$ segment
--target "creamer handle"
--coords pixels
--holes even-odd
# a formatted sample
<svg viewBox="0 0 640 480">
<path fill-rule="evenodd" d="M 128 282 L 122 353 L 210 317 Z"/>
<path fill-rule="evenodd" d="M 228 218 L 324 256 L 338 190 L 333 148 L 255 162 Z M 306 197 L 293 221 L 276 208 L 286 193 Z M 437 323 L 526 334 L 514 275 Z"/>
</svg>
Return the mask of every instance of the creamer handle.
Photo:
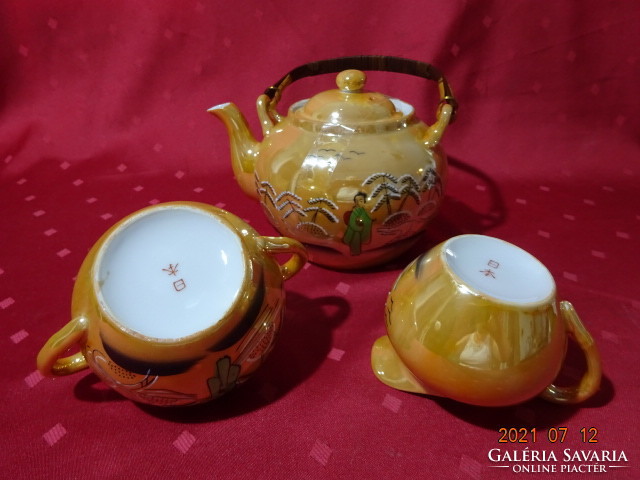
<svg viewBox="0 0 640 480">
<path fill-rule="evenodd" d="M 586 361 L 587 367 L 586 371 L 579 382 L 575 385 L 566 387 L 560 387 L 553 384 L 548 386 L 541 395 L 544 399 L 555 403 L 568 404 L 575 404 L 586 400 L 596 393 L 600 385 L 601 377 L 601 369 L 600 356 L 596 345 L 591 335 L 585 328 L 571 303 L 564 301 L 560 303 L 560 309 L 569 337 L 574 339 L 583 351 Z"/>
</svg>

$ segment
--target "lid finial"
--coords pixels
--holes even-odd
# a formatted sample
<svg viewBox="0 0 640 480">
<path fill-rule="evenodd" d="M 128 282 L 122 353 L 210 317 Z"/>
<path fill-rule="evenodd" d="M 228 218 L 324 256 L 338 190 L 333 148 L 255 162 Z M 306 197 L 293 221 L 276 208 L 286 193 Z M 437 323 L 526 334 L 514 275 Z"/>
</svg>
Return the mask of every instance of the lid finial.
<svg viewBox="0 0 640 480">
<path fill-rule="evenodd" d="M 360 70 L 351 69 L 343 71 L 337 75 L 336 82 L 339 89 L 345 93 L 358 93 L 362 92 L 366 79 L 366 75 Z"/>
</svg>

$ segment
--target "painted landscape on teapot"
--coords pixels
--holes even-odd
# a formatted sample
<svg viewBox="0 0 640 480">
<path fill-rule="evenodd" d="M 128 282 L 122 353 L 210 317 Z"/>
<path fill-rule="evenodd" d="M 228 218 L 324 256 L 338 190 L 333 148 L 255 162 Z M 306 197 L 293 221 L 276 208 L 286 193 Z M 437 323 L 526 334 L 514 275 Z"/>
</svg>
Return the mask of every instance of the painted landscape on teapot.
<svg viewBox="0 0 640 480">
<path fill-rule="evenodd" d="M 308 245 L 327 247 L 346 255 L 356 256 L 417 235 L 436 212 L 441 201 L 444 189 L 442 174 L 438 172 L 435 161 L 428 151 L 424 151 L 424 167 L 410 172 L 399 172 L 395 169 L 381 169 L 356 180 L 353 175 L 340 176 L 336 174 L 339 166 L 355 158 L 362 163 L 367 164 L 367 152 L 363 149 L 338 150 L 330 146 L 324 146 L 307 155 L 290 185 L 275 184 L 262 178 L 257 168 L 255 175 L 255 186 L 263 207 L 272 224 L 284 234 L 293 236 Z M 327 181 L 319 181 L 318 176 L 332 172 L 332 178 Z M 371 162 L 379 165 L 384 162 Z"/>
</svg>

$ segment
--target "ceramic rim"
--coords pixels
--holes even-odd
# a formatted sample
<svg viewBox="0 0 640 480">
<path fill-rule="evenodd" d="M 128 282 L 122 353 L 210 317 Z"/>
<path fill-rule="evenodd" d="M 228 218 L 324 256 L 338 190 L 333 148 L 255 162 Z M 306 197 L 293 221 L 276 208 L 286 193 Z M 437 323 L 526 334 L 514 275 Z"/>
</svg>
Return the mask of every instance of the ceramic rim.
<svg viewBox="0 0 640 480">
<path fill-rule="evenodd" d="M 100 307 L 109 321 L 127 334 L 140 338 L 165 343 L 180 343 L 198 338 L 222 327 L 236 313 L 241 314 L 247 305 L 243 293 L 251 290 L 251 263 L 248 258 L 243 240 L 234 227 L 214 209 L 210 210 L 193 205 L 176 203 L 152 206 L 139 211 L 114 226 L 100 246 L 90 274 L 92 288 Z M 181 219 L 180 223 L 191 222 L 190 229 L 176 229 L 176 218 Z M 225 275 L 214 275 L 216 268 L 225 269 Z M 167 215 L 173 218 L 168 221 L 157 221 Z M 164 243 L 155 241 L 158 235 L 162 235 Z M 185 322 L 186 311 L 189 315 L 191 322 Z M 179 249 L 170 243 L 181 242 Z M 153 249 L 148 245 L 152 239 Z"/>
</svg>

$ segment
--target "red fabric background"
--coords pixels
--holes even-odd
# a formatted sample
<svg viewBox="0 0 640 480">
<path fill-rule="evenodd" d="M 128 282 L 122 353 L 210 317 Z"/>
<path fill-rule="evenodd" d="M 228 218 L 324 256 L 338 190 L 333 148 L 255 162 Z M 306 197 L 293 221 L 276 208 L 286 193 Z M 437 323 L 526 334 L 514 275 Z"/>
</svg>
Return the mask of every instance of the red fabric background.
<svg viewBox="0 0 640 480">
<path fill-rule="evenodd" d="M 162 0 L 151 2 L 4 2 L 0 7 L 0 338 L 2 345 L 2 478 L 513 478 L 513 469 L 492 468 L 490 449 L 555 451 L 560 469 L 563 448 L 624 451 L 629 462 L 604 462 L 607 478 L 639 478 L 637 338 L 640 333 L 638 255 L 640 232 L 638 113 L 640 11 L 636 2 L 451 1 L 447 2 L 327 1 L 205 2 Z M 254 105 L 257 95 L 296 65 L 320 59 L 355 54 L 397 55 L 433 63 L 447 74 L 460 102 L 459 120 L 447 130 L 443 144 L 452 158 L 446 203 L 418 246 L 392 264 L 364 272 L 342 273 L 311 265 L 288 283 L 286 322 L 272 356 L 253 379 L 227 396 L 207 406 L 183 410 L 156 410 L 125 401 L 88 372 L 51 380 L 35 372 L 35 356 L 46 339 L 68 321 L 73 279 L 87 250 L 112 223 L 135 210 L 159 201 L 194 200 L 222 206 L 250 222 L 262 234 L 275 234 L 256 203 L 242 195 L 232 178 L 226 133 L 205 108 L 228 100 L 237 103 L 257 127 Z M 605 372 L 600 393 L 581 407 L 551 405 L 538 399 L 510 408 L 484 409 L 392 390 L 375 380 L 369 365 L 370 345 L 384 332 L 383 309 L 386 293 L 403 267 L 422 251 L 451 236 L 468 232 L 497 236 L 522 246 L 543 261 L 555 276 L 560 297 L 572 301 L 600 347 Z M 369 86 L 413 103 L 423 120 L 434 121 L 436 86 L 417 79 L 372 73 Z M 283 104 L 332 87 L 332 76 L 298 82 L 287 89 Z M 523 445 L 498 444 L 500 427 L 538 428 L 538 443 Z M 571 382 L 582 370 L 580 354 L 570 349 L 564 376 Z M 548 442 L 546 431 L 557 426 L 569 428 L 564 444 Z M 599 444 L 582 444 L 579 430 L 597 427 Z"/>
</svg>

